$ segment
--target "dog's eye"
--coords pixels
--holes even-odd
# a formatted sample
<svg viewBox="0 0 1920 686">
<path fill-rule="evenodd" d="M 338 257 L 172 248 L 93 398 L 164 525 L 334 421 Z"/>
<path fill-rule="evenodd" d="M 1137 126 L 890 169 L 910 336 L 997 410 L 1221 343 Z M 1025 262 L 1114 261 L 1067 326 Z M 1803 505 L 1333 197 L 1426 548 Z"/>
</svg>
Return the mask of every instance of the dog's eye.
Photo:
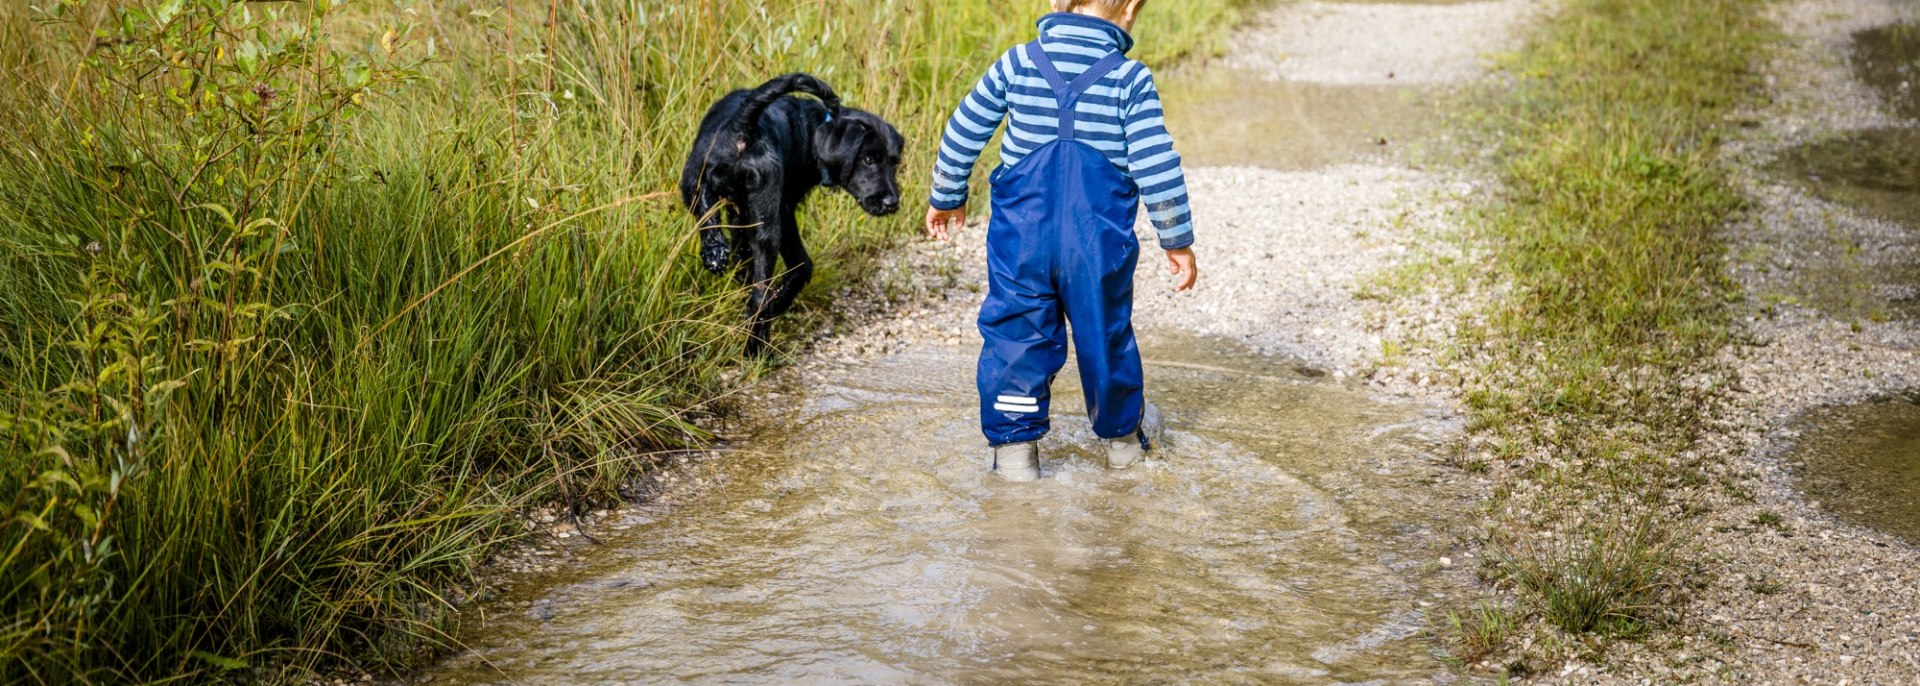
<svg viewBox="0 0 1920 686">
<path fill-rule="evenodd" d="M 868 166 L 874 166 L 877 162 L 876 158 L 872 155 L 864 155 L 861 160 L 861 164 Z"/>
</svg>

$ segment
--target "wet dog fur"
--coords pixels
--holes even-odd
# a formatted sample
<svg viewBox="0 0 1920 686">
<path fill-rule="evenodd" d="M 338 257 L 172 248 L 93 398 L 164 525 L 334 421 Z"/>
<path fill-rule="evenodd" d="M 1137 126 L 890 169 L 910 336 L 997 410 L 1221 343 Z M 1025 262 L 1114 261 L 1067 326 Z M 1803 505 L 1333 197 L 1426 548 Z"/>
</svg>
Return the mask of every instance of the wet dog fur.
<svg viewBox="0 0 1920 686">
<path fill-rule="evenodd" d="M 905 141 L 893 126 L 874 114 L 843 106 L 831 87 L 806 73 L 777 77 L 755 89 L 734 91 L 714 104 L 704 118 L 680 180 L 681 198 L 699 226 L 701 264 L 715 274 L 738 268 L 737 277 L 750 287 L 746 310 L 750 335 L 745 352 L 752 357 L 767 353 L 772 320 L 786 312 L 812 277 L 814 266 L 796 220 L 797 211 L 816 187 L 839 188 L 849 193 L 866 213 L 880 218 L 898 211 L 900 198 L 897 174 Z M 785 262 L 785 273 L 776 273 L 776 260 Z M 810 94 L 819 100 L 791 97 L 795 94 Z"/>
</svg>

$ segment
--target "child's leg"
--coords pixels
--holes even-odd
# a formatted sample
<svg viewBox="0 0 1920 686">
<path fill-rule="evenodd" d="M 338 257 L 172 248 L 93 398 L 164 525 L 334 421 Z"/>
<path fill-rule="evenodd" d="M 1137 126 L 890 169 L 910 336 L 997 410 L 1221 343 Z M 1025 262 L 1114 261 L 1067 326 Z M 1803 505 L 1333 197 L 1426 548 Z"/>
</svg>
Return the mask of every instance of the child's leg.
<svg viewBox="0 0 1920 686">
<path fill-rule="evenodd" d="M 1045 265 L 1017 264 L 989 252 L 989 292 L 980 312 L 979 328 L 984 340 L 977 373 L 983 432 L 993 446 L 1039 440 L 1050 428 L 1050 383 L 1066 360 L 1067 336 L 1058 298 L 1046 291 Z"/>
<path fill-rule="evenodd" d="M 1133 437 L 1140 429 L 1144 409 L 1142 364 L 1131 320 L 1133 305 L 1133 277 L 1139 251 L 1130 234 L 1121 241 L 1101 246 L 1100 251 L 1108 254 L 1085 254 L 1074 269 L 1077 278 L 1063 280 L 1061 294 L 1066 314 L 1071 323 L 1073 342 L 1089 413 L 1096 435 L 1109 440 Z"/>
</svg>

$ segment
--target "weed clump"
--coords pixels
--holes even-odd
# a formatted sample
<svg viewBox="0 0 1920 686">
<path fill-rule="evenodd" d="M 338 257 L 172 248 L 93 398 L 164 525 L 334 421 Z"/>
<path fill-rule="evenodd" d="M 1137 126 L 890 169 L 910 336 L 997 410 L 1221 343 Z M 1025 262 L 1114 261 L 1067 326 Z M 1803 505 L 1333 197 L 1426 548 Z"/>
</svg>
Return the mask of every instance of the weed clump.
<svg viewBox="0 0 1920 686">
<path fill-rule="evenodd" d="M 1550 623 L 1568 632 L 1597 634 L 1608 638 L 1637 636 L 1670 611 L 1681 561 L 1673 538 L 1650 521 L 1644 520 L 1590 527 L 1572 537 L 1545 544 L 1512 542 L 1501 545 L 1494 555 L 1502 574 L 1532 599 L 1537 611 Z"/>
</svg>

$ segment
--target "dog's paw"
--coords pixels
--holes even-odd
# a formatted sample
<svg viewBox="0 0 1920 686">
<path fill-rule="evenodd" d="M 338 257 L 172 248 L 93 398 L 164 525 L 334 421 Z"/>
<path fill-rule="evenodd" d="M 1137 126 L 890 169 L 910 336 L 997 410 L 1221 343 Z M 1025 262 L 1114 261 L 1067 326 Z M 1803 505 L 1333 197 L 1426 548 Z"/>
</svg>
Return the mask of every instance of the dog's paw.
<svg viewBox="0 0 1920 686">
<path fill-rule="evenodd" d="M 705 269 L 714 274 L 724 274 L 731 266 L 731 250 L 728 245 L 722 243 L 718 244 L 704 244 L 701 249 L 701 260 Z"/>
</svg>

